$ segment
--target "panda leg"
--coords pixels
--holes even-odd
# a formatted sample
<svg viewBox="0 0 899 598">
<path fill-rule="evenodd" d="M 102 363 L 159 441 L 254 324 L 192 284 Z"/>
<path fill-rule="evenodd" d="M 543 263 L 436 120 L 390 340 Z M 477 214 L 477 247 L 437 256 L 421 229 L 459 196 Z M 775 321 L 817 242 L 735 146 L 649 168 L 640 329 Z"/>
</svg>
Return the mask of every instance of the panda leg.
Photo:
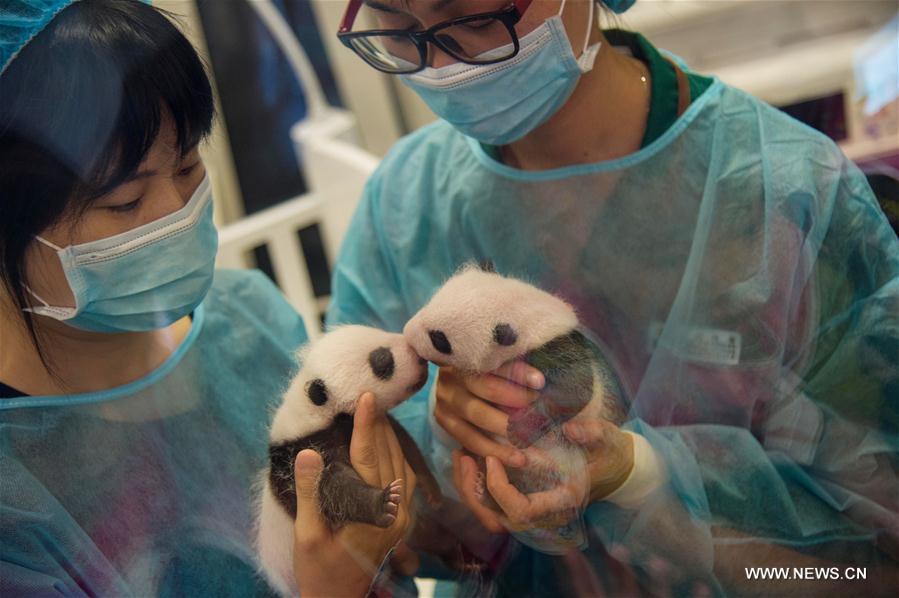
<svg viewBox="0 0 899 598">
<path fill-rule="evenodd" d="M 349 522 L 365 523 L 384 528 L 388 527 L 396 520 L 401 496 L 402 480 L 395 480 L 382 489 L 370 486 L 362 480 L 349 463 L 333 462 L 322 474 L 319 491 L 322 513 L 335 529 Z"/>
</svg>

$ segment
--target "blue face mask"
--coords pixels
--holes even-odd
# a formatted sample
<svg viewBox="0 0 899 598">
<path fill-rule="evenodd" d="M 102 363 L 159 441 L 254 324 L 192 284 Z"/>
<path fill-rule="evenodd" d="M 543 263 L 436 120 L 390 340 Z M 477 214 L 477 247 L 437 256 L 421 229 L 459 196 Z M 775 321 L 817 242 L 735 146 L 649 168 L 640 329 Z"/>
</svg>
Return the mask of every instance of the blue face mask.
<svg viewBox="0 0 899 598">
<path fill-rule="evenodd" d="M 54 307 L 29 290 L 43 305 L 25 309 L 36 314 L 53 318 L 80 329 L 106 333 L 145 331 L 165 327 L 191 313 L 201 302 L 212 284 L 218 239 L 212 216 L 211 186 L 207 175 L 183 208 L 158 220 L 106 239 L 61 248 L 39 237 L 38 241 L 56 250 L 75 300 L 75 307 Z"/>
<path fill-rule="evenodd" d="M 509 60 L 489 65 L 473 65 L 458 63 L 438 68 L 427 68 L 418 73 L 402 76 L 401 80 L 415 91 L 436 114 L 464 134 L 488 145 L 504 145 L 520 139 L 548 120 L 569 98 L 582 74 L 591 71 L 600 45 L 587 47 L 593 20 L 593 2 L 590 2 L 590 13 L 584 47 L 580 58 L 575 58 L 561 19 L 564 1 L 559 14 L 552 17 L 521 39 L 519 53 Z M 486 53 L 499 55 L 509 52 L 506 47 Z"/>
</svg>

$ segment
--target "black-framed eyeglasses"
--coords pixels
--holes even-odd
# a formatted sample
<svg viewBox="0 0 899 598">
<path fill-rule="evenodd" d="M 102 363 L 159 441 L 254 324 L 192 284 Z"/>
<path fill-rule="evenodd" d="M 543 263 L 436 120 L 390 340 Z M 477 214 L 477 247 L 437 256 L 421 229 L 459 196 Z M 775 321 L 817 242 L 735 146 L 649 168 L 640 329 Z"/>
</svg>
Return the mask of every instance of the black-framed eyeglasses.
<svg viewBox="0 0 899 598">
<path fill-rule="evenodd" d="M 492 64 L 515 57 L 519 50 L 519 40 L 514 28 L 533 0 L 516 0 L 504 9 L 460 17 L 441 22 L 423 31 L 412 31 L 389 29 L 368 30 L 355 32 L 350 31 L 364 0 L 350 0 L 344 15 L 337 35 L 341 42 L 377 70 L 391 74 L 412 74 L 427 67 L 429 42 L 447 54 L 464 63 L 476 65 Z"/>
</svg>

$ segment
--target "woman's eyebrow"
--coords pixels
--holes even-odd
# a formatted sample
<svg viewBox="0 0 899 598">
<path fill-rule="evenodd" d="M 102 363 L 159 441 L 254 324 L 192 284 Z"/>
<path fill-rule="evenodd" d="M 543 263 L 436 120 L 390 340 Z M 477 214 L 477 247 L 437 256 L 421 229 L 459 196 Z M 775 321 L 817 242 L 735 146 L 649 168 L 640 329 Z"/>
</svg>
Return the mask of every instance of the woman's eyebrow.
<svg viewBox="0 0 899 598">
<path fill-rule="evenodd" d="M 136 172 L 126 178 L 123 182 L 131 182 L 142 179 L 151 177 L 157 174 L 157 170 L 148 170 L 146 171 Z"/>
</svg>

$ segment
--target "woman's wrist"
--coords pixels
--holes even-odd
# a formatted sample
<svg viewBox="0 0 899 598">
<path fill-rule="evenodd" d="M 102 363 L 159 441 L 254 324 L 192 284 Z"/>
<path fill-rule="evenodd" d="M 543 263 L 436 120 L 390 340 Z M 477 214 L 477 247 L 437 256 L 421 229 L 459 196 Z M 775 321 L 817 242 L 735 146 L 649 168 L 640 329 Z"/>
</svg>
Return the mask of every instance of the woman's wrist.
<svg viewBox="0 0 899 598">
<path fill-rule="evenodd" d="M 610 492 L 604 495 L 602 499 L 627 509 L 637 509 L 662 485 L 667 481 L 667 472 L 665 464 L 647 440 L 642 435 L 628 431 L 623 431 L 624 435 L 628 436 L 630 441 L 630 470 L 622 482 Z"/>
<path fill-rule="evenodd" d="M 614 460 L 614 464 L 611 471 L 603 473 L 600 477 L 591 480 L 590 502 L 601 501 L 624 485 L 631 475 L 634 465 L 634 444 L 633 437 L 621 430 L 621 445 L 619 458 Z"/>
</svg>

